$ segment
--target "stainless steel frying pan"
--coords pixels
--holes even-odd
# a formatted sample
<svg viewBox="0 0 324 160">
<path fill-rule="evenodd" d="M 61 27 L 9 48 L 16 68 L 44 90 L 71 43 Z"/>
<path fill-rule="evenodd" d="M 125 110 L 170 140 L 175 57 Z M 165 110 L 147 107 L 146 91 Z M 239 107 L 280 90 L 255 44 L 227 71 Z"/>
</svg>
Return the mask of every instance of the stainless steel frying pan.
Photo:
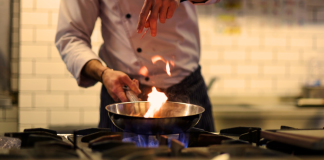
<svg viewBox="0 0 324 160">
<path fill-rule="evenodd" d="M 127 132 L 131 132 L 139 134 L 171 134 L 182 133 L 186 131 L 194 126 L 198 123 L 200 119 L 202 114 L 205 110 L 203 107 L 196 105 L 184 103 L 172 102 L 166 102 L 161 108 L 159 112 L 154 115 L 159 118 L 144 118 L 145 113 L 146 113 L 150 106 L 150 103 L 146 101 L 136 101 L 136 99 L 132 93 L 126 92 L 127 97 L 134 102 L 129 102 L 113 104 L 106 106 L 106 109 L 108 112 L 109 117 L 114 125 L 118 128 L 122 130 Z"/>
</svg>

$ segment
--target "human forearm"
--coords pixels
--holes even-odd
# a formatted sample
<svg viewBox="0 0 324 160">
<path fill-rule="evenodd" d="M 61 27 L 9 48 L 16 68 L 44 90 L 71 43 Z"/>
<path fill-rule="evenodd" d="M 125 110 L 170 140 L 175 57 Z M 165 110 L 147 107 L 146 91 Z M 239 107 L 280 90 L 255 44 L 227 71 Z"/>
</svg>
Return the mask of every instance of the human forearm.
<svg viewBox="0 0 324 160">
<path fill-rule="evenodd" d="M 108 92 L 115 101 L 115 102 L 119 102 L 119 101 L 123 102 L 127 102 L 128 100 L 124 92 L 123 87 L 126 85 L 137 94 L 137 95 L 141 93 L 140 88 L 139 90 L 139 85 L 138 81 L 134 79 L 132 80 L 124 73 L 120 71 L 115 71 L 109 68 L 102 65 L 100 61 L 96 60 L 89 60 L 85 65 L 82 70 L 82 75 L 85 76 L 90 77 L 98 81 L 101 81 L 106 88 Z"/>
<path fill-rule="evenodd" d="M 83 76 L 81 72 L 86 63 L 90 61 L 95 59 L 99 61 L 99 57 L 91 49 L 91 37 L 95 23 L 99 14 L 99 1 L 95 0 L 88 0 L 84 1 L 76 0 L 61 0 L 58 18 L 58 23 L 55 41 L 56 46 L 61 56 L 69 71 L 77 81 L 78 85 L 82 87 L 89 87 L 94 85 L 98 81 L 93 78 L 89 78 L 89 76 Z"/>
<path fill-rule="evenodd" d="M 91 60 L 87 62 L 83 68 L 81 74 L 85 76 L 90 77 L 98 81 L 101 81 L 101 76 L 104 70 L 109 69 L 109 68 L 102 65 L 102 63 L 97 60 Z"/>
</svg>

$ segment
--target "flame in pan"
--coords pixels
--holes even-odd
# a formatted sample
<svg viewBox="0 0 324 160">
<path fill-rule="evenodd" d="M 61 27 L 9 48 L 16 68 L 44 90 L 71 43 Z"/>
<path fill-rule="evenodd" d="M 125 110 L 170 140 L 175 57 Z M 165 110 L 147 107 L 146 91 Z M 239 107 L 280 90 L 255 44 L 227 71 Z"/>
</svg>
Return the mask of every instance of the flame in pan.
<svg viewBox="0 0 324 160">
<path fill-rule="evenodd" d="M 148 94 L 148 102 L 150 103 L 150 107 L 149 109 L 144 116 L 146 118 L 154 118 L 154 114 L 158 112 L 162 106 L 167 100 L 168 99 L 164 92 L 158 92 L 156 88 L 154 86 L 152 89 L 152 92 Z M 153 64 L 154 64 L 158 61 L 163 61 L 165 64 L 166 62 L 166 73 L 170 76 L 171 76 L 170 65 L 174 66 L 174 61 L 167 61 L 160 56 L 158 54 L 157 56 L 153 56 L 151 59 Z M 147 68 L 145 67 L 140 70 L 140 72 L 142 75 L 146 75 L 148 72 Z"/>
<path fill-rule="evenodd" d="M 159 111 L 162 106 L 167 100 L 168 99 L 164 92 L 158 92 L 154 86 L 152 89 L 152 92 L 148 94 L 148 102 L 150 103 L 150 107 L 149 109 L 144 116 L 146 118 L 154 118 L 154 114 Z"/>
</svg>

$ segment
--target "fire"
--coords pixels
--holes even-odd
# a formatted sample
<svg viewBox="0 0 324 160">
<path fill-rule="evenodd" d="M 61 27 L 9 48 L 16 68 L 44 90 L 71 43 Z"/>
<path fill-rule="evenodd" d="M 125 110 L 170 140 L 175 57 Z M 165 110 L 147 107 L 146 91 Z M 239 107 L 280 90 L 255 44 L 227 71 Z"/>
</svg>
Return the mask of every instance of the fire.
<svg viewBox="0 0 324 160">
<path fill-rule="evenodd" d="M 154 64 L 158 61 L 160 60 L 164 62 L 166 61 L 160 56 L 158 55 L 155 56 L 151 58 L 153 64 Z"/>
<path fill-rule="evenodd" d="M 149 109 L 144 116 L 146 118 L 153 118 L 155 113 L 159 111 L 162 106 L 167 100 L 168 99 L 164 92 L 158 92 L 154 86 L 152 89 L 152 92 L 148 94 L 148 102 L 150 103 L 150 107 Z"/>
<path fill-rule="evenodd" d="M 149 110 L 148 110 L 144 116 L 146 118 L 153 118 L 155 113 L 159 111 L 162 106 L 167 100 L 168 99 L 164 92 L 158 92 L 154 86 L 152 89 L 152 92 L 148 94 L 148 101 L 150 104 Z M 156 62 L 161 60 L 162 61 L 165 63 L 166 63 L 166 71 L 169 76 L 171 76 L 170 66 L 169 61 L 164 60 L 161 56 L 157 55 L 151 58 L 153 64 L 157 63 Z M 146 67 L 142 67 L 139 72 L 140 72 L 140 74 L 144 75 L 148 74 L 148 70 Z M 170 61 L 171 65 L 174 66 L 174 62 L 172 61 Z"/>
<path fill-rule="evenodd" d="M 175 66 L 174 61 L 171 60 L 170 63 L 173 67 Z"/>
<path fill-rule="evenodd" d="M 142 76 L 147 76 L 148 74 L 148 70 L 146 66 L 142 66 L 139 72 L 139 74 L 144 75 Z"/>
<path fill-rule="evenodd" d="M 161 56 L 157 55 L 155 57 L 154 55 L 151 59 L 153 64 L 154 64 L 158 61 L 164 61 L 162 62 L 166 63 L 166 71 L 169 76 L 171 76 L 170 67 L 170 63 L 174 68 L 174 61 L 171 60 L 170 62 L 162 58 Z"/>
<path fill-rule="evenodd" d="M 166 71 L 169 76 L 171 76 L 170 68 L 169 63 L 168 61 L 166 64 Z"/>
</svg>

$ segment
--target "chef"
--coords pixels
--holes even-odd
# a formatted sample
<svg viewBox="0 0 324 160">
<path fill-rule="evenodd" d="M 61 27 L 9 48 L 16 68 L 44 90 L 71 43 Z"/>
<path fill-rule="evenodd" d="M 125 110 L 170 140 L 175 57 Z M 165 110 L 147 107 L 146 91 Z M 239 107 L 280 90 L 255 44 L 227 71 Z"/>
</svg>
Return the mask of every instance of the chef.
<svg viewBox="0 0 324 160">
<path fill-rule="evenodd" d="M 99 81 L 103 84 L 101 90 L 100 117 L 99 128 L 110 128 L 114 131 L 118 130 L 109 119 L 105 106 L 115 103 L 128 101 L 122 86 L 127 86 L 138 95 L 143 100 L 147 100 L 147 94 L 151 91 L 153 86 L 158 88 L 158 90 L 165 93 L 170 101 L 183 102 L 200 105 L 206 109 L 196 127 L 201 128 L 207 131 L 215 131 L 212 115 L 211 106 L 204 80 L 201 74 L 199 63 L 200 55 L 200 40 L 197 20 L 197 16 L 194 4 L 211 4 L 220 0 L 191 0 L 180 2 L 180 0 L 61 0 L 57 30 L 55 42 L 60 54 L 68 69 L 77 81 L 78 85 L 82 87 L 91 87 Z M 99 52 L 99 57 L 95 54 L 91 48 L 91 36 L 98 16 L 101 20 L 101 29 L 104 42 L 101 46 Z M 166 70 L 166 63 L 170 64 L 170 75 Z M 142 37 L 145 31 L 150 32 L 146 36 Z M 157 57 L 158 60 L 153 62 L 153 57 Z"/>
</svg>

